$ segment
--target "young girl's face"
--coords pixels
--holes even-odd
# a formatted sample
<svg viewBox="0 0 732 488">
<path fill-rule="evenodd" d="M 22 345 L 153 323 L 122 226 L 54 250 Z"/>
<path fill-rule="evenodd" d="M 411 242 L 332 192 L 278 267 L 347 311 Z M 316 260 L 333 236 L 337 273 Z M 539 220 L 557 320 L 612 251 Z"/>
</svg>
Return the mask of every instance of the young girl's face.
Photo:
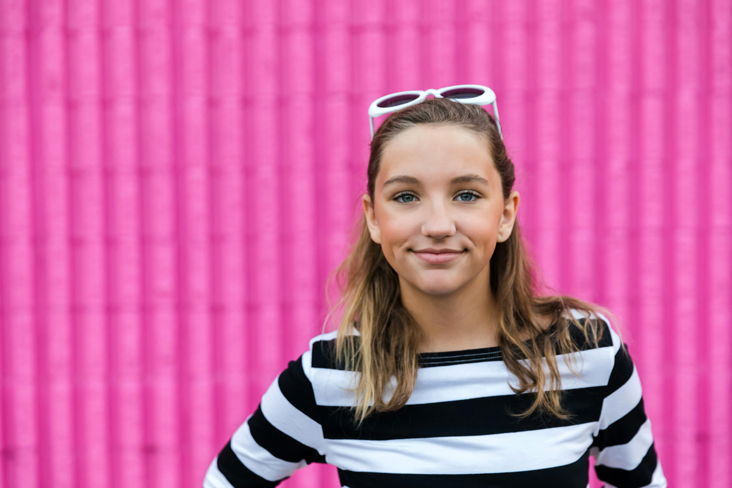
<svg viewBox="0 0 732 488">
<path fill-rule="evenodd" d="M 488 280 L 489 262 L 498 242 L 504 242 L 511 234 L 520 197 L 515 190 L 504 200 L 499 175 L 485 141 L 469 129 L 448 125 L 419 125 L 400 133 L 385 146 L 375 185 L 373 206 L 367 193 L 363 197 L 363 204 L 372 240 L 381 245 L 386 259 L 400 277 L 401 285 L 409 285 L 429 294 L 449 294 L 482 277 Z M 427 248 L 451 252 L 442 254 L 426 253 Z"/>
</svg>

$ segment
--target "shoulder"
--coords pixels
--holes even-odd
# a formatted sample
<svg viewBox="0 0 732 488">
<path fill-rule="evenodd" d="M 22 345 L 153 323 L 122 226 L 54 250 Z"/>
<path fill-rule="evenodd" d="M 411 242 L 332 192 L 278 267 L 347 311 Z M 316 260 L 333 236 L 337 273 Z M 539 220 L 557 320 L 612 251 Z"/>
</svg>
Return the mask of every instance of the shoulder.
<svg viewBox="0 0 732 488">
<path fill-rule="evenodd" d="M 273 405 L 284 405 L 283 400 L 287 400 L 287 403 L 314 420 L 319 421 L 319 415 L 317 410 L 318 398 L 322 399 L 323 381 L 328 379 L 321 368 L 327 367 L 331 360 L 331 350 L 335 350 L 335 342 L 337 335 L 337 331 L 317 335 L 309 339 L 308 347 L 298 358 L 289 361 L 288 365 L 275 380 L 272 386 L 273 394 L 264 399 L 263 405 L 271 410 Z"/>
<path fill-rule="evenodd" d="M 575 309 L 571 309 L 568 316 L 574 318 L 579 323 L 579 327 L 571 320 L 568 324 L 568 330 L 571 338 L 580 350 L 592 349 L 597 347 L 602 348 L 607 348 L 613 357 L 621 349 L 622 341 L 608 317 L 599 312 L 595 313 L 583 311 Z M 593 331 L 597 338 L 598 345 L 594 345 L 593 337 Z"/>
<path fill-rule="evenodd" d="M 308 398 L 313 405 L 324 406 L 353 406 L 353 400 L 351 390 L 357 378 L 357 372 L 346 370 L 345 366 L 336 360 L 336 342 L 338 334 L 338 330 L 321 334 L 310 339 L 308 350 L 303 353 L 298 362 L 302 368 L 301 382 L 306 383 L 310 392 Z M 350 334 L 346 335 L 346 339 L 359 340 L 359 332 L 355 330 Z"/>
<path fill-rule="evenodd" d="M 580 351 L 591 353 L 589 355 L 600 363 L 606 375 L 608 394 L 616 390 L 633 376 L 635 367 L 627 346 L 609 318 L 602 313 L 592 314 L 572 309 L 572 316 L 584 327 L 597 326 L 598 342 L 597 347 L 592 341 L 588 341 L 585 337 L 584 331 L 570 321 L 569 331 L 573 341 Z"/>
<path fill-rule="evenodd" d="M 302 356 L 302 363 L 305 373 L 312 382 L 313 379 L 313 369 L 336 369 L 341 370 L 345 367 L 337 361 L 335 356 L 336 350 L 336 342 L 338 334 L 338 330 L 320 334 L 315 336 L 309 340 L 309 348 Z M 358 342 L 360 333 L 354 329 L 352 333 L 347 335 L 346 338 Z"/>
</svg>

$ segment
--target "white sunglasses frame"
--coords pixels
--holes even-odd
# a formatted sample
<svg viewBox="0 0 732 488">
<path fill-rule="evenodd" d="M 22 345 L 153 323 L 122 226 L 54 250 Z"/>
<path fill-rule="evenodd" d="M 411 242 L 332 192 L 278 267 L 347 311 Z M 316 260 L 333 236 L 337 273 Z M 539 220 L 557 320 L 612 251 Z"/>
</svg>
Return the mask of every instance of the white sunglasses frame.
<svg viewBox="0 0 732 488">
<path fill-rule="evenodd" d="M 382 115 L 400 110 L 407 107 L 421 102 L 425 100 L 428 94 L 432 94 L 437 98 L 444 98 L 441 93 L 451 90 L 461 88 L 483 89 L 485 93 L 473 98 L 462 99 L 446 97 L 450 100 L 461 103 L 480 105 L 492 105 L 496 123 L 502 140 L 503 138 L 498 113 L 495 92 L 487 86 L 468 84 L 460 84 L 437 89 L 419 90 L 411 90 L 392 93 L 381 97 L 373 101 L 370 105 L 368 110 L 371 133 L 372 141 L 375 133 L 374 126 L 374 119 Z M 379 107 L 378 104 L 390 98 L 401 95 L 407 95 L 409 94 L 418 94 L 417 98 L 406 103 L 390 107 Z"/>
</svg>

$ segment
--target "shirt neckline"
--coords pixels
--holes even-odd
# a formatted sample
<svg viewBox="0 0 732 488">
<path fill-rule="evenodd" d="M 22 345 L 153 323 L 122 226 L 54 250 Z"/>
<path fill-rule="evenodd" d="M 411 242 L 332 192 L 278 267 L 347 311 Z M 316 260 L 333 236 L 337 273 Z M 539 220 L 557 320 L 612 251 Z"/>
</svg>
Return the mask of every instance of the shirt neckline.
<svg viewBox="0 0 732 488">
<path fill-rule="evenodd" d="M 488 353 L 500 352 L 500 346 L 489 346 L 491 347 L 476 348 L 457 350 L 418 353 L 419 357 L 424 359 L 437 358 L 443 358 L 459 356 L 471 356 Z"/>
<path fill-rule="evenodd" d="M 418 353 L 418 358 L 420 362 L 427 363 L 435 361 L 442 362 L 448 361 L 451 362 L 471 362 L 483 359 L 493 359 L 502 357 L 500 346 L 489 346 L 489 347 L 444 351 Z M 555 321 L 546 331 L 555 331 L 557 324 Z M 523 341 L 525 345 L 529 345 L 532 339 L 528 339 Z"/>
</svg>

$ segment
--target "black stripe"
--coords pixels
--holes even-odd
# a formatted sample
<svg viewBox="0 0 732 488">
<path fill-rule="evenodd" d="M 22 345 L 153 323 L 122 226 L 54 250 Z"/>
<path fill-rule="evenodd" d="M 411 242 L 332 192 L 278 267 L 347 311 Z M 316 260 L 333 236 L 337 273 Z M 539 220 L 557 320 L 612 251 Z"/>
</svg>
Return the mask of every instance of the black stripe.
<svg viewBox="0 0 732 488">
<path fill-rule="evenodd" d="M 329 340 L 325 340 L 315 341 L 312 346 L 312 350 L 311 359 L 313 368 L 346 370 L 345 364 L 341 361 L 336 361 L 336 339 Z M 347 336 L 345 340 L 353 342 L 358 354 L 359 350 L 360 336 Z"/>
<path fill-rule="evenodd" d="M 615 354 L 613 368 L 605 392 L 603 396 L 606 397 L 621 388 L 632 376 L 634 368 L 633 362 L 629 352 L 626 353 L 621 346 Z"/>
<path fill-rule="evenodd" d="M 258 405 L 257 409 L 249 420 L 249 428 L 256 443 L 268 451 L 275 457 L 293 463 L 298 463 L 304 459 L 309 464 L 313 462 L 323 460 L 322 456 L 314 449 L 289 436 L 271 424 L 267 419 L 262 412 L 262 407 Z"/>
<path fill-rule="evenodd" d="M 284 396 L 293 406 L 318 423 L 320 422 L 312 385 L 304 372 L 302 365 L 303 356 L 302 355 L 296 360 L 290 361 L 287 368 L 279 375 L 278 382 L 279 387 Z"/>
<path fill-rule="evenodd" d="M 533 487 L 550 488 L 586 488 L 589 481 L 589 450 L 575 462 L 564 466 L 520 472 L 511 472 L 484 474 L 458 475 L 370 473 L 364 472 L 355 472 L 338 469 L 339 477 L 341 484 L 353 488 L 442 488 L 449 487 L 472 488 L 483 488 L 487 487 L 498 488 Z"/>
<path fill-rule="evenodd" d="M 443 366 L 447 360 L 450 364 L 458 364 L 489 361 L 502 361 L 500 346 L 471 349 L 467 350 L 421 353 L 418 357 L 419 367 Z M 312 346 L 312 366 L 315 368 L 345 370 L 345 365 L 340 361 L 336 361 L 335 354 L 335 347 L 336 339 L 315 341 Z M 572 341 L 580 351 L 594 349 L 596 346 L 585 338 L 584 333 L 570 322 L 568 330 Z M 612 347 L 612 338 L 609 329 L 604 321 L 599 319 L 592 319 L 593 323 L 598 321 L 600 332 L 598 347 Z M 346 339 L 353 341 L 357 351 L 360 337 L 353 335 Z M 556 330 L 557 325 L 555 322 L 548 330 L 552 332 Z M 587 319 L 579 319 L 580 324 L 584 324 Z M 524 358 L 519 351 L 515 348 L 520 358 Z"/>
<path fill-rule="evenodd" d="M 234 488 L 243 488 L 247 487 L 258 488 L 267 488 L 274 487 L 283 480 L 275 481 L 269 481 L 256 474 L 250 470 L 241 462 L 233 451 L 231 445 L 231 438 L 217 456 L 217 466 L 219 470 Z"/>
<path fill-rule="evenodd" d="M 629 488 L 640 488 L 649 485 L 657 465 L 657 455 L 655 449 L 655 441 L 649 448 L 641 463 L 632 471 L 595 464 L 595 470 L 597 475 L 600 480 L 611 484 L 618 487 Z"/>
<path fill-rule="evenodd" d="M 593 342 L 586 339 L 582 330 L 570 323 L 569 330 L 572 341 L 581 350 L 587 350 L 596 348 Z M 612 337 L 610 330 L 605 321 L 600 319 L 591 319 L 591 322 L 595 322 L 599 324 L 598 328 L 600 333 L 597 347 L 613 347 Z M 588 319 L 579 319 L 580 324 L 585 324 Z"/>
<path fill-rule="evenodd" d="M 641 397 L 640 401 L 631 411 L 621 418 L 609 425 L 607 428 L 600 430 L 593 442 L 593 446 L 596 446 L 601 449 L 611 446 L 626 444 L 637 434 L 643 424 L 646 422 L 647 418 L 644 408 L 643 398 Z"/>
<path fill-rule="evenodd" d="M 453 364 L 458 364 L 481 363 L 489 361 L 503 361 L 503 355 L 498 347 L 485 347 L 481 349 L 469 349 L 461 351 L 448 351 L 441 353 L 436 352 L 420 354 L 417 359 L 420 368 L 432 368 L 440 366 L 449 366 Z"/>
<path fill-rule="evenodd" d="M 466 350 L 423 353 L 419 355 L 419 367 L 441 366 L 451 364 L 461 364 L 488 361 L 502 361 L 502 354 L 499 346 Z M 600 324 L 600 333 L 597 346 L 588 338 L 586 338 L 582 330 L 570 322 L 568 326 L 571 341 L 579 351 L 585 351 L 593 349 L 613 346 L 612 337 L 604 321 L 591 320 Z M 558 323 L 549 326 L 548 333 L 556 332 Z M 527 359 L 518 348 L 514 348 L 520 359 Z M 580 324 L 585 324 L 587 319 L 579 319 Z M 529 345 L 530 341 L 526 340 L 524 344 Z M 554 352 L 558 352 L 557 347 Z"/>
<path fill-rule="evenodd" d="M 463 364 L 490 361 L 502 361 L 502 355 L 499 347 L 482 348 L 466 350 L 454 352 L 449 351 L 443 352 L 422 353 L 418 357 L 419 367 L 435 367 L 456 364 Z"/>
<path fill-rule="evenodd" d="M 363 439 L 378 440 L 457 436 L 468 436 L 520 432 L 593 422 L 599 420 L 603 387 L 589 387 L 591 388 L 563 390 L 562 405 L 576 416 L 565 421 L 549 415 L 541 416 L 536 412 L 521 421 L 511 416 L 507 412 L 519 413 L 527 410 L 536 393 L 516 394 L 423 404 L 408 404 L 396 411 L 375 413 L 365 419 L 360 429 L 356 428 L 351 409 L 344 407 L 321 406 L 324 436 L 328 439 Z"/>
<path fill-rule="evenodd" d="M 256 443 L 268 451 L 274 456 L 285 461 L 296 463 L 304 459 L 308 464 L 318 461 L 322 461 L 325 459 L 315 449 L 300 442 L 279 430 L 270 423 L 263 414 L 260 404 L 248 422 L 251 433 Z"/>
</svg>

